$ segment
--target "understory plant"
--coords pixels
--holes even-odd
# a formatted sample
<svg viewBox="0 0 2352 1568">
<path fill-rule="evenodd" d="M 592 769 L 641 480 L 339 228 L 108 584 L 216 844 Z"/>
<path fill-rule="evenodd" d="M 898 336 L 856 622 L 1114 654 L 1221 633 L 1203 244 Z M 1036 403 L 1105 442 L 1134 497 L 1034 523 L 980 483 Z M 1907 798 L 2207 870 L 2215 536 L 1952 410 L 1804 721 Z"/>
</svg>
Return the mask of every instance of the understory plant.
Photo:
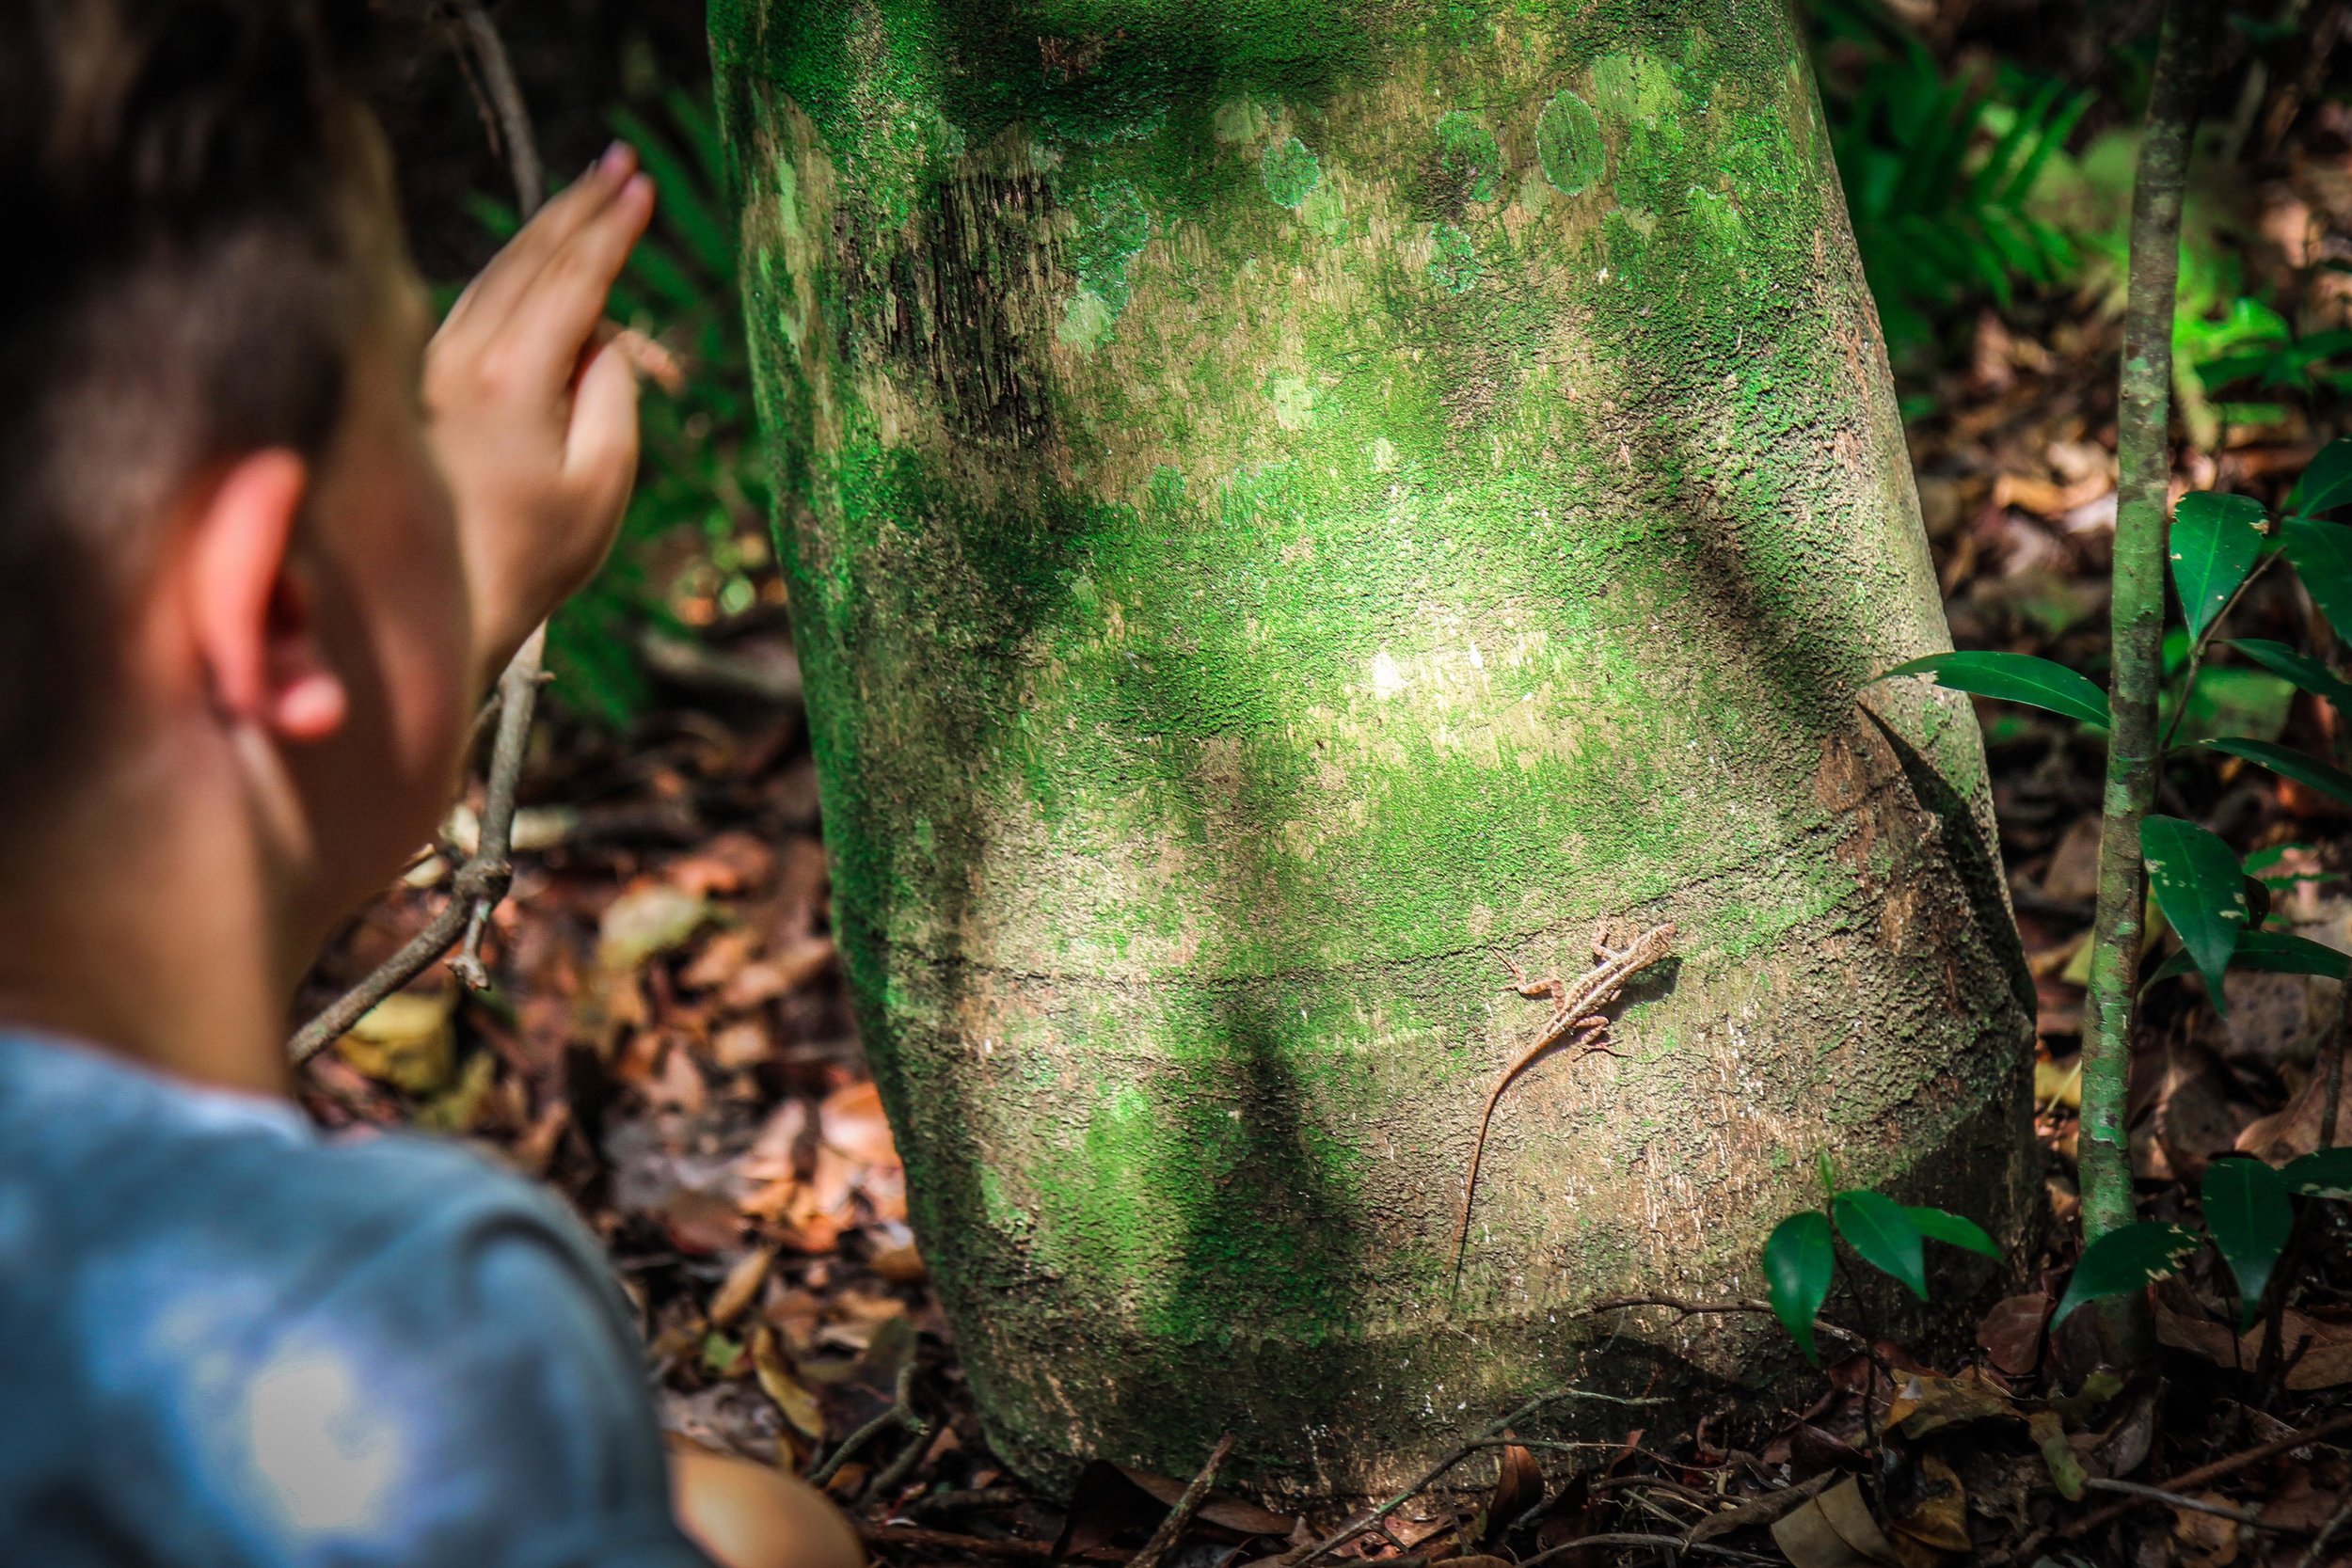
<svg viewBox="0 0 2352 1568">
<path fill-rule="evenodd" d="M 2352 718 L 2352 685 L 2320 658 L 2274 641 L 2221 637 L 2231 612 L 2265 571 L 2290 569 L 2332 626 L 2352 626 L 2352 527 L 2329 515 L 2352 504 L 2352 438 L 2340 438 L 2319 451 L 2276 514 L 2253 498 L 2191 491 L 2175 506 L 2166 553 L 2186 653 L 2161 697 L 2154 766 L 2191 745 L 2252 764 L 2351 808 L 2352 772 L 2273 739 L 2239 734 L 2183 734 L 2217 649 L 2223 649 Z M 2278 1170 L 2251 1159 L 2219 1161 L 2204 1178 L 2204 1230 L 2139 1220 L 2094 1229 L 2058 1315 L 2060 1319 L 2084 1303 L 2126 1296 L 2172 1273 L 2209 1242 L 2228 1264 L 2247 1323 L 2252 1323 L 2293 1229 L 2293 1199 L 2352 1196 L 2352 1148 L 2324 1148 Z M 2231 970 L 2297 974 L 2344 980 L 2352 963 L 2344 954 L 2287 930 L 2269 928 L 2269 884 L 2223 838 L 2193 821 L 2152 811 L 2139 820 L 2136 840 L 2156 906 L 2183 944 L 2138 990 L 2196 974 L 2217 1010 L 2227 1010 L 2223 975 Z M 2050 659 L 2009 652 L 1969 651 L 1931 656 L 1899 666 L 1882 677 L 1931 676 L 1947 688 L 2033 705 L 2104 731 L 2114 727 L 2108 694 L 2083 675 Z"/>
<path fill-rule="evenodd" d="M 1839 1188 L 1827 1154 L 1820 1161 L 1823 1205 L 1788 1215 L 1771 1233 L 1763 1251 L 1769 1303 L 1808 1360 L 1820 1364 L 1813 1325 L 1843 1261 L 1836 1245 L 1841 1239 L 1854 1258 L 1899 1281 L 1922 1302 L 1931 1299 L 1924 1243 L 1931 1240 L 1997 1259 L 2001 1249 L 1977 1223 L 1939 1208 L 1901 1204 L 1872 1188 Z M 1849 1289 L 1859 1307 L 1861 1294 L 1849 1275 Z"/>
</svg>

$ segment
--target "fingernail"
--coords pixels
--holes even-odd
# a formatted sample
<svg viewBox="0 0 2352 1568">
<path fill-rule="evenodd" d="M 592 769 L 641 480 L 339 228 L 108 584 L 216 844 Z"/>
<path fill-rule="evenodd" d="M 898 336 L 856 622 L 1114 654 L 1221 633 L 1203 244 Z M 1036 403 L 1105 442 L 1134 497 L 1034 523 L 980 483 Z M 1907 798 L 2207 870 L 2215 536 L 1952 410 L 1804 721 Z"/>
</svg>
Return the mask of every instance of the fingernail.
<svg viewBox="0 0 2352 1568">
<path fill-rule="evenodd" d="M 616 175 L 634 159 L 633 150 L 625 141 L 615 140 L 608 148 L 598 161 L 596 166 L 599 172 L 609 177 Z"/>
</svg>

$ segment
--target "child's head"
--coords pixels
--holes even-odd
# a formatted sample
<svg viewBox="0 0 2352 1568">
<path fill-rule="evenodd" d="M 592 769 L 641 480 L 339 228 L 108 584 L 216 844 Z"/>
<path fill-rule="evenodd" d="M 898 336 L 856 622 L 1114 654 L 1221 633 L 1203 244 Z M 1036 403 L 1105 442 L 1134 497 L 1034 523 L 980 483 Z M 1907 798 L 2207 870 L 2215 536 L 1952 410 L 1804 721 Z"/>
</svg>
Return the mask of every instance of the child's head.
<svg viewBox="0 0 2352 1568">
<path fill-rule="evenodd" d="M 296 862 L 294 896 L 326 911 L 363 892 L 422 836 L 445 791 L 477 664 L 460 545 L 418 403 L 425 306 L 405 261 L 377 134 L 338 71 L 334 30 L 305 0 L 12 0 L 0 10 L 0 201 L 12 235 L 0 258 L 0 876 L 37 865 L 60 812 L 108 790 L 112 776 L 229 766 Z"/>
</svg>

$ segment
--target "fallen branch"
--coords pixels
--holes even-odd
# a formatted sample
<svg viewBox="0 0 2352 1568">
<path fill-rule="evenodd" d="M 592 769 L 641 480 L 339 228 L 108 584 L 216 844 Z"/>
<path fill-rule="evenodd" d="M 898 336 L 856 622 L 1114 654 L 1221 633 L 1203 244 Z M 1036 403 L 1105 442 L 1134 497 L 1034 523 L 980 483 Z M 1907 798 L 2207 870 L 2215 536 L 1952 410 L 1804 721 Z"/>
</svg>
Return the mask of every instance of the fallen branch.
<svg viewBox="0 0 2352 1568">
<path fill-rule="evenodd" d="M 1146 1542 L 1142 1549 L 1129 1561 L 1128 1568 L 1157 1568 L 1188 1528 L 1234 1445 L 1233 1434 L 1229 1431 L 1221 1435 L 1210 1457 Z"/>
<path fill-rule="evenodd" d="M 1698 1522 L 1688 1533 L 1688 1539 L 1693 1545 L 1745 1528 L 1769 1526 L 1824 1491 L 1845 1472 L 1834 1468 L 1777 1492 L 1764 1494 Z"/>
<path fill-rule="evenodd" d="M 1550 1403 L 1572 1399 L 1584 1399 L 1628 1405 L 1653 1405 L 1667 1402 L 1663 1400 L 1621 1397 L 1565 1387 L 1540 1394 L 1494 1422 L 1441 1458 L 1406 1488 L 1378 1507 L 1353 1519 L 1330 1534 L 1304 1547 L 1295 1548 L 1276 1560 L 1276 1568 L 1305 1568 L 1365 1531 L 1378 1526 L 1387 1516 L 1418 1496 L 1464 1461 Z"/>
<path fill-rule="evenodd" d="M 346 1032 L 371 1008 L 405 986 L 462 939 L 461 951 L 451 966 L 469 988 L 480 990 L 489 984 L 478 952 L 489 916 L 511 886 L 513 872 L 511 846 L 516 791 L 541 675 L 546 630 L 544 624 L 528 637 L 501 673 L 494 698 L 498 720 L 479 842 L 453 879 L 450 902 L 418 936 L 297 1032 L 287 1048 L 297 1064 Z M 457 0 L 454 8 L 467 33 L 492 103 L 516 192 L 518 214 L 526 222 L 545 201 L 545 178 L 532 127 L 501 38 L 479 0 Z"/>
<path fill-rule="evenodd" d="M 2346 1431 L 2352 1431 L 2352 1413 L 2346 1413 L 2326 1421 L 2167 1480 L 2165 1488 L 2175 1491 L 2197 1486 Z M 2133 1497 L 2105 1508 L 2061 1528 L 2058 1533 L 2069 1539 L 2077 1539 L 2102 1528 L 2150 1499 Z"/>
</svg>

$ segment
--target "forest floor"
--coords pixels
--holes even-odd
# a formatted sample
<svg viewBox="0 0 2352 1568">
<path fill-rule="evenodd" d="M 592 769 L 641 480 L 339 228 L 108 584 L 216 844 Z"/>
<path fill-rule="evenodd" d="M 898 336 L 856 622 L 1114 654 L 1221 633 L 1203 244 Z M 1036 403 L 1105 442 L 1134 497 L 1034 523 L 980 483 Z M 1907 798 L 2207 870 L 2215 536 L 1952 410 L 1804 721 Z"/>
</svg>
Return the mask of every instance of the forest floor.
<svg viewBox="0 0 2352 1568">
<path fill-rule="evenodd" d="M 831 935 L 817 795 L 778 584 L 761 569 L 751 607 L 725 614 L 684 575 L 671 608 L 701 652 L 656 673 L 656 700 L 625 733 L 562 713 L 544 725 L 528 771 L 519 873 L 486 949 L 497 989 L 470 996 L 439 968 L 303 1070 L 303 1101 L 326 1127 L 421 1126 L 471 1138 L 567 1195 L 608 1244 L 645 1325 L 665 1426 L 696 1442 L 819 1474 L 887 1561 L 1128 1560 L 1186 1480 L 1094 1465 L 1073 1500 L 1034 1497 L 991 1458 L 908 1222 L 904 1178 L 846 1009 Z M 1894 1343 L 1829 1367 L 1799 1404 L 1755 1401 L 1681 1432 L 1628 1420 L 1622 1448 L 1597 1457 L 1484 1449 L 1327 1559 L 1589 1563 L 1690 1556 L 1831 1568 L 1849 1563 L 2352 1564 L 2352 1268 L 2343 1205 L 2328 1204 L 2289 1257 L 2299 1279 L 2276 1354 L 2230 1331 L 2224 1283 L 2197 1269 L 2159 1289 L 2153 1357 L 2128 1374 L 2100 1368 L 2085 1313 L 2056 1336 L 2044 1324 L 2071 1261 L 2070 1226 L 2050 1227 L 2023 1293 L 1990 1310 L 1968 1357 L 1928 1366 Z M 2092 300 L 2065 293 L 1979 317 L 1963 356 L 1907 387 L 1923 511 L 1958 645 L 2042 653 L 2102 673 L 2114 494 L 2116 322 Z M 2320 1135 L 2320 1057 L 2338 1012 L 2332 984 L 2282 975 L 2232 975 L 2226 1022 L 2191 986 L 2152 991 L 2134 1070 L 2133 1152 L 2147 1216 L 2192 1213 L 2199 1177 L 2217 1155 L 2306 1152 Z M 2072 1215 L 2075 1073 L 2103 766 L 2097 745 L 2043 714 L 1986 705 L 1988 750 L 2016 920 L 2040 991 L 2039 1123 L 2055 1217 Z M 2166 808 L 2272 849 L 2279 907 L 2304 933 L 2352 949 L 2352 828 L 2325 800 L 2252 768 L 2201 764 L 2173 776 Z M 2254 194 L 2249 218 L 2280 277 L 2352 300 L 2352 116 L 2315 110 Z M 462 807 L 442 844 L 337 941 L 305 989 L 302 1011 L 325 1003 L 431 916 L 470 829 Z M 2278 497 L 2327 432 L 2297 413 L 2183 453 L 2177 485 Z M 1167 1561 L 1202 1568 L 1298 1553 L 1334 1520 L 1291 1521 L 1218 1495 Z M 2205 693 L 2236 729 L 2333 743 L 2326 707 L 2244 679 Z M 2239 630 L 2311 646 L 2312 609 L 2284 579 L 2259 582 L 2240 610 Z"/>
</svg>

